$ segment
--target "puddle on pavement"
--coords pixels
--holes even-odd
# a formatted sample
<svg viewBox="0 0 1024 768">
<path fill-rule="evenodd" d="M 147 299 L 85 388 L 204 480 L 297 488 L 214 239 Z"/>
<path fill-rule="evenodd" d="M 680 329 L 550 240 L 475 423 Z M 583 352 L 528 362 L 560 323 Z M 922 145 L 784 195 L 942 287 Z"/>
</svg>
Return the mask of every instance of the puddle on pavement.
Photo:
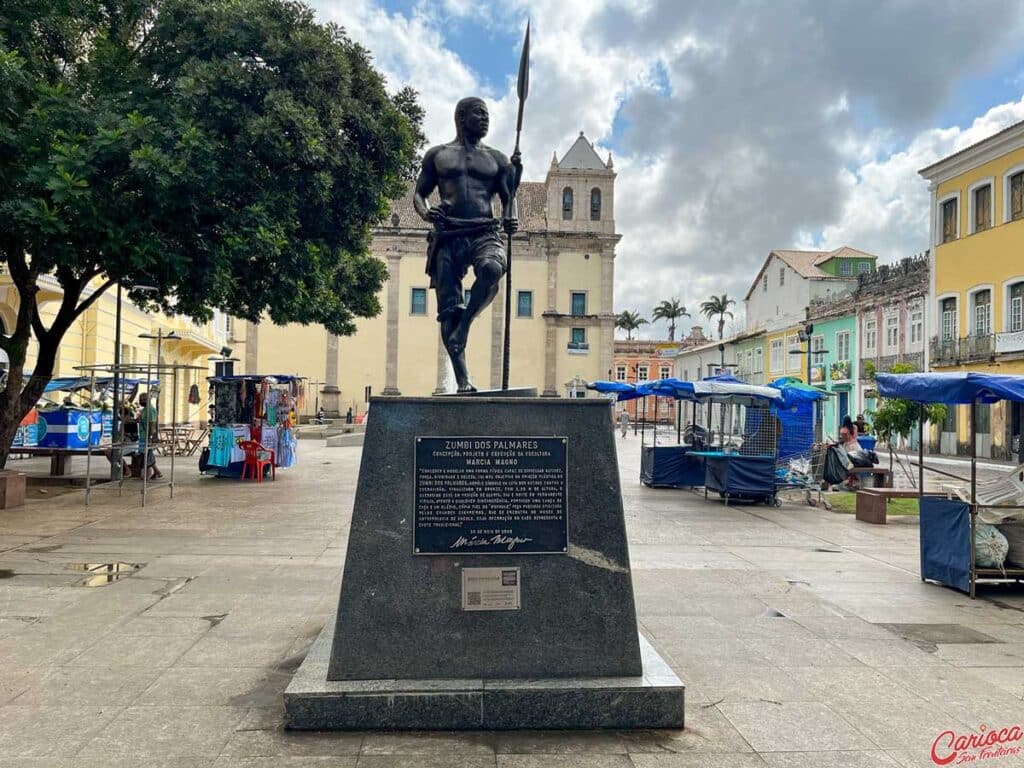
<svg viewBox="0 0 1024 768">
<path fill-rule="evenodd" d="M 111 562 L 113 563 L 67 563 L 68 570 L 84 572 L 89 574 L 73 586 L 92 587 L 103 586 L 131 576 L 143 567 L 144 563 Z"/>
</svg>

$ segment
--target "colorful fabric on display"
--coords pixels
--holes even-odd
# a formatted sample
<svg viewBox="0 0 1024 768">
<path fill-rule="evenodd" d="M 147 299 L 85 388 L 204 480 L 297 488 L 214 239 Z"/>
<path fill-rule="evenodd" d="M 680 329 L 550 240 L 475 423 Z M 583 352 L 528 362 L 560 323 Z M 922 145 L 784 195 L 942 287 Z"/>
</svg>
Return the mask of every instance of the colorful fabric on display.
<svg viewBox="0 0 1024 768">
<path fill-rule="evenodd" d="M 267 410 L 266 417 L 267 422 L 271 424 L 276 424 L 278 415 L 276 406 L 267 406 Z"/>
<path fill-rule="evenodd" d="M 293 433 L 290 429 L 284 429 L 279 436 L 277 463 L 279 467 L 291 467 L 296 463 L 297 443 Z"/>
<path fill-rule="evenodd" d="M 212 466 L 227 467 L 232 459 L 232 454 L 236 445 L 234 429 L 227 427 L 215 427 L 211 430 L 210 445 L 210 453 L 208 463 Z"/>
<path fill-rule="evenodd" d="M 218 424 L 230 424 L 238 421 L 239 403 L 239 388 L 233 385 L 225 384 L 217 384 L 214 388 L 215 417 Z"/>
<path fill-rule="evenodd" d="M 278 442 L 279 442 L 277 429 L 273 426 L 265 425 L 262 429 L 259 442 L 267 449 L 276 453 L 278 449 Z"/>
<path fill-rule="evenodd" d="M 247 441 L 251 438 L 250 429 L 247 425 L 236 425 L 232 428 L 234 439 L 234 444 L 232 449 L 231 460 L 232 463 L 243 462 L 245 458 L 244 452 L 240 447 L 239 443 Z"/>
</svg>

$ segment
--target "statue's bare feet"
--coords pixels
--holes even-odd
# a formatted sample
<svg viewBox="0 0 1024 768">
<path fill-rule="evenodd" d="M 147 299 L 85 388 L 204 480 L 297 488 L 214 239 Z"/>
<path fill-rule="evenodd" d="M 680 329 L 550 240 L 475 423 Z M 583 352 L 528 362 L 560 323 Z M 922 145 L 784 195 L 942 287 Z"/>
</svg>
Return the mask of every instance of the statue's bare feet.
<svg viewBox="0 0 1024 768">
<path fill-rule="evenodd" d="M 473 383 L 467 379 L 463 382 L 459 383 L 457 391 L 459 393 L 468 393 L 477 392 L 477 390 Z"/>
</svg>

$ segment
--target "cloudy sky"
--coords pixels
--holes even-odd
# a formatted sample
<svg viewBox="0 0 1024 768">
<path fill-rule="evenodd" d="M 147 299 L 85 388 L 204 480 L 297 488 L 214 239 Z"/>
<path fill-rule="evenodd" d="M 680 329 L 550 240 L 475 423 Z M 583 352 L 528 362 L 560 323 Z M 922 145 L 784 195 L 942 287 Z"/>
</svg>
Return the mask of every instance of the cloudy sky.
<svg viewBox="0 0 1024 768">
<path fill-rule="evenodd" d="M 623 236 L 616 264 L 616 310 L 633 309 L 648 317 L 656 300 L 679 296 L 693 314 L 708 294 L 726 292 L 740 304 L 770 248 L 832 248 L 845 244 L 875 253 L 886 263 L 927 248 L 927 189 L 917 170 L 1024 118 L 1024 0 L 827 0 L 792 0 L 687 2 L 683 0 L 509 0 L 501 3 L 461 0 L 313 0 L 321 19 L 336 21 L 371 51 L 393 89 L 408 84 L 420 91 L 430 144 L 451 139 L 453 104 L 464 95 L 481 95 L 491 103 L 491 144 L 510 152 L 513 143 L 516 69 L 526 18 L 532 19 L 532 66 L 523 142 L 527 179 L 543 180 L 554 150 L 561 156 L 582 129 L 603 155 L 612 152 L 617 172 L 616 224 Z M 663 326 L 645 326 L 642 337 L 665 337 Z"/>
</svg>

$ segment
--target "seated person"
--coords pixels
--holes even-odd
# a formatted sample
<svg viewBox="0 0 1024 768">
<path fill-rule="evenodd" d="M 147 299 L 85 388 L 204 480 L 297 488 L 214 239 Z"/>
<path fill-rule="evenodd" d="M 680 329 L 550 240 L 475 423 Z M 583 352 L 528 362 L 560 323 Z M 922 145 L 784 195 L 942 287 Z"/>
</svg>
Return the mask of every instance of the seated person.
<svg viewBox="0 0 1024 768">
<path fill-rule="evenodd" d="M 854 425 L 857 431 L 857 436 L 866 435 L 870 434 L 870 426 L 866 422 L 863 414 L 859 414 L 854 422 Z"/>
<path fill-rule="evenodd" d="M 856 427 L 850 428 L 844 425 L 840 428 L 838 445 L 840 445 L 848 454 L 862 449 L 856 438 Z M 852 471 L 848 476 L 844 484 L 847 489 L 852 490 L 857 490 L 860 486 L 859 476 Z"/>
</svg>

